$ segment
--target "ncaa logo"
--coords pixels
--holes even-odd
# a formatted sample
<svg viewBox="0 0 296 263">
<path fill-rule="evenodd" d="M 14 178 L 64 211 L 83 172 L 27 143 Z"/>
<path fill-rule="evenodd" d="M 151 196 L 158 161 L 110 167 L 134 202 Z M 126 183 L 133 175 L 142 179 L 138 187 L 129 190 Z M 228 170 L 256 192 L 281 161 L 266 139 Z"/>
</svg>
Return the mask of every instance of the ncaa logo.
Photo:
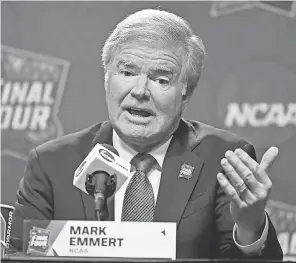
<svg viewBox="0 0 296 263">
<path fill-rule="evenodd" d="M 230 72 L 226 76 L 222 82 L 218 96 L 217 107 L 217 113 L 222 127 L 245 138 L 256 145 L 259 148 L 268 148 L 270 144 L 279 145 L 291 139 L 296 134 L 296 91 L 295 87 L 296 79 L 296 74 L 291 70 L 283 65 L 271 62 L 261 61 L 251 61 L 237 66 Z"/>
<path fill-rule="evenodd" d="M 99 152 L 102 157 L 107 161 L 110 162 L 114 162 L 115 160 L 112 154 L 108 152 L 108 151 L 104 149 L 100 149 Z"/>
</svg>

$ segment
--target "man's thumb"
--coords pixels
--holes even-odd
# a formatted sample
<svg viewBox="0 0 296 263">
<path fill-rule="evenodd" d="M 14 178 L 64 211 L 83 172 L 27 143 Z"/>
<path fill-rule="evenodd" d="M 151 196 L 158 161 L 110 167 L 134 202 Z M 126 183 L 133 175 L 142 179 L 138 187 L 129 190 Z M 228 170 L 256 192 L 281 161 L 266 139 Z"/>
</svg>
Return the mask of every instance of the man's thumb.
<svg viewBox="0 0 296 263">
<path fill-rule="evenodd" d="M 263 168 L 263 170 L 267 171 L 270 167 L 276 158 L 279 152 L 279 149 L 277 147 L 273 146 L 272 146 L 265 152 L 260 163 L 261 168 Z"/>
</svg>

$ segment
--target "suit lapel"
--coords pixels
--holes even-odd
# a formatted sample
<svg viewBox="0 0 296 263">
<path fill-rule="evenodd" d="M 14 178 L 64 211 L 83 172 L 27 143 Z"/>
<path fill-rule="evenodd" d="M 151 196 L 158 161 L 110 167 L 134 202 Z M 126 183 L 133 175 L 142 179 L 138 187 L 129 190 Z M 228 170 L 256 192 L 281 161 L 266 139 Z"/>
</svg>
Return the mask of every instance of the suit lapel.
<svg viewBox="0 0 296 263">
<path fill-rule="evenodd" d="M 84 157 L 86 157 L 92 149 L 97 143 L 113 145 L 112 134 L 113 136 L 113 130 L 111 124 L 108 122 L 103 122 L 99 128 L 94 135 L 94 137 L 91 142 L 90 144 L 85 145 L 84 144 L 82 149 Z"/>
<path fill-rule="evenodd" d="M 111 124 L 108 122 L 103 122 L 90 144 L 84 146 L 83 153 L 84 159 L 92 149 L 97 143 L 113 145 L 112 136 L 113 130 Z M 87 220 L 96 220 L 95 215 L 95 209 L 94 198 L 81 191 L 80 192 L 85 211 L 85 216 Z M 107 199 L 107 205 L 109 213 L 108 221 L 113 221 L 114 219 L 114 194 L 113 196 Z"/>
<path fill-rule="evenodd" d="M 192 151 L 198 143 L 197 136 L 192 132 L 187 124 L 182 119 L 179 126 L 179 127 L 175 133 L 169 147 L 163 163 L 161 179 L 154 215 L 154 221 L 159 222 L 179 222 L 184 211 L 185 207 L 196 184 L 203 166 L 203 161 L 198 158 Z M 194 168 L 191 178 L 187 179 L 183 178 L 179 178 L 182 164 L 186 164 Z"/>
</svg>

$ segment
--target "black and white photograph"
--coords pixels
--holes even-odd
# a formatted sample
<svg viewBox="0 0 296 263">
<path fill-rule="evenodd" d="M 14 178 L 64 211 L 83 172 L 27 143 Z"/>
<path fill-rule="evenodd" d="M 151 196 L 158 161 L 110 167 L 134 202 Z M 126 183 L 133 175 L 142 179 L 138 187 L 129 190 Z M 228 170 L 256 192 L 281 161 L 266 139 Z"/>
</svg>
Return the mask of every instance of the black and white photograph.
<svg viewBox="0 0 296 263">
<path fill-rule="evenodd" d="M 25 262 L 201 262 L 267 262 L 296 261 L 296 1 L 1 1 L 1 261 L 10 263 Z"/>
</svg>

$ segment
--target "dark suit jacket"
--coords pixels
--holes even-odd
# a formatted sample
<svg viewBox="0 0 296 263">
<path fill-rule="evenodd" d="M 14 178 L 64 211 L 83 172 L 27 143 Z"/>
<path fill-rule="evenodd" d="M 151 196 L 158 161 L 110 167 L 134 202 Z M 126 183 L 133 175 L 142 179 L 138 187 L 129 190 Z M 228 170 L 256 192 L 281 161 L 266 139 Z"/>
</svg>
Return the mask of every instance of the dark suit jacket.
<svg viewBox="0 0 296 263">
<path fill-rule="evenodd" d="M 232 234 L 234 223 L 231 218 L 229 210 L 229 200 L 220 188 L 216 178 L 217 173 L 221 171 L 220 161 L 228 149 L 234 150 L 239 147 L 243 147 L 248 143 L 235 135 L 198 122 L 181 120 L 180 124 L 172 139 L 163 163 L 161 181 L 155 210 L 154 221 L 159 222 L 177 222 L 177 258 L 240 258 L 245 257 L 233 242 Z M 72 185 L 74 172 L 92 148 L 97 143 L 106 143 L 112 145 L 112 128 L 109 122 L 103 122 L 82 131 L 59 138 L 39 146 L 30 153 L 24 177 L 21 181 L 17 195 L 16 210 L 12 228 L 12 237 L 21 238 L 23 219 L 81 220 L 95 220 L 94 199 Z M 269 221 L 270 225 L 266 245 L 261 255 L 255 255 L 256 258 L 266 258 L 277 259 L 282 258 L 282 253 L 273 225 Z M 180 168 L 183 162 L 194 167 L 193 175 L 191 179 L 178 178 Z M 256 158 L 254 148 L 250 145 L 248 152 L 254 159 Z M 109 205 L 110 216 L 109 220 L 113 220 L 114 216 L 111 201 Z"/>
</svg>

